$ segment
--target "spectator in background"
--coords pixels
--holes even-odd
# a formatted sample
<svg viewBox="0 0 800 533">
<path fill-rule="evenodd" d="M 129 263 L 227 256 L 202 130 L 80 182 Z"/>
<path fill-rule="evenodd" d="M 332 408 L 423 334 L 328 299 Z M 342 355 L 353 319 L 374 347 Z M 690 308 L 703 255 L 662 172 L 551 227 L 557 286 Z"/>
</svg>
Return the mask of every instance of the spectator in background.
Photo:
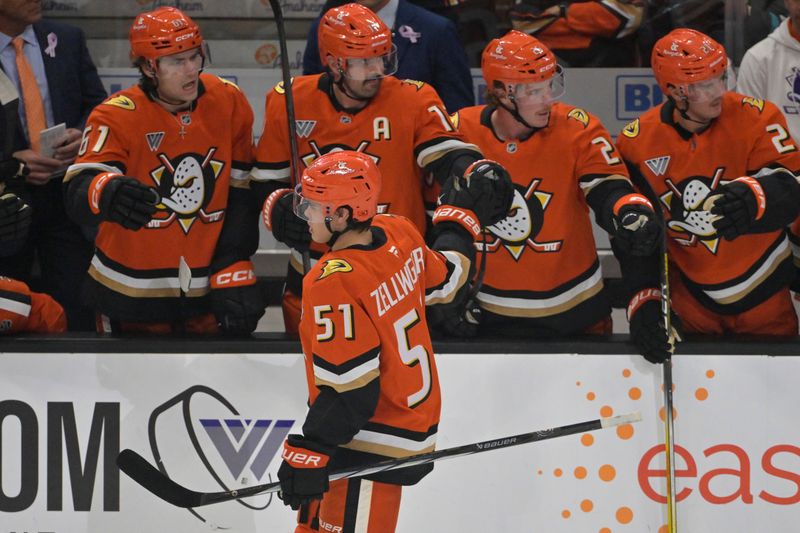
<svg viewBox="0 0 800 533">
<path fill-rule="evenodd" d="M 737 90 L 744 94 L 773 102 L 782 110 L 788 124 L 790 132 L 796 141 L 800 138 L 800 0 L 783 0 L 790 15 L 767 37 L 745 52 L 737 77 Z"/>
<path fill-rule="evenodd" d="M 635 42 L 635 36 L 645 14 L 645 0 L 601 0 L 572 3 L 554 0 L 519 0 L 511 10 L 510 15 L 513 27 L 534 36 L 551 49 L 563 65 L 569 67 L 630 67 L 638 64 Z"/>
<path fill-rule="evenodd" d="M 4 72 L 0 71 L 0 102 L 2 106 L 0 113 L 0 258 L 12 254 L 23 244 L 30 227 L 32 215 L 32 209 L 13 193 L 5 192 L 7 182 L 23 178 L 27 169 L 20 161 L 10 157 L 11 146 L 16 126 L 19 97 L 15 88 Z M 0 335 L 21 332 L 62 332 L 66 330 L 66 318 L 62 307 L 48 295 L 31 292 L 25 283 L 13 280 L 4 276 L 0 276 Z"/>
<path fill-rule="evenodd" d="M 672 308 L 688 333 L 722 334 L 798 335 L 798 324 L 788 287 L 794 275 L 790 247 L 784 228 L 797 217 L 800 206 L 800 186 L 794 173 L 800 168 L 800 153 L 787 131 L 785 119 L 773 104 L 726 90 L 727 58 L 723 46 L 705 35 L 691 29 L 676 29 L 655 44 L 651 61 L 654 75 L 667 100 L 627 125 L 617 139 L 617 147 L 628 166 L 633 184 L 660 207 L 666 221 Z M 667 333 L 662 319 L 660 281 L 663 269 L 660 253 L 638 259 L 620 251 L 612 242 L 633 297 L 628 306 L 631 336 L 643 356 L 656 364 L 664 361 L 673 348 L 674 332 Z"/>
<path fill-rule="evenodd" d="M 41 0 L 3 0 L 0 4 L 0 65 L 20 93 L 19 123 L 14 140 L 14 157 L 26 163 L 29 169 L 25 182 L 14 190 L 33 210 L 33 222 L 28 240 L 19 252 L 0 260 L 0 273 L 32 284 L 39 290 L 53 295 L 65 308 L 70 330 L 93 330 L 93 313 L 80 302 L 80 287 L 91 257 L 92 244 L 84 235 L 80 227 L 67 217 L 64 209 L 61 182 L 62 171 L 76 158 L 81 142 L 81 130 L 91 110 L 107 96 L 87 49 L 83 31 L 60 23 L 41 20 Z M 61 123 L 66 123 L 66 132 L 50 158 L 40 152 L 40 131 Z M 34 279 L 33 274 L 37 260 L 40 278 Z"/>
<path fill-rule="evenodd" d="M 748 13 L 744 20 L 745 50 L 750 48 L 773 32 L 788 16 L 788 13 L 785 0 L 749 0 Z"/>
<path fill-rule="evenodd" d="M 461 45 L 453 22 L 404 0 L 362 0 L 358 2 L 371 10 L 392 30 L 393 43 L 397 47 L 398 67 L 394 77 L 421 81 L 430 84 L 438 93 L 448 111 L 452 113 L 463 107 L 474 104 L 472 79 L 466 55 Z M 317 74 L 326 71 L 319 54 L 318 39 L 318 30 L 321 16 L 311 24 L 303 59 L 303 74 Z M 332 7 L 336 7 L 346 4 L 346 0 L 329 0 L 322 9 L 323 14 Z"/>
<path fill-rule="evenodd" d="M 748 50 L 742 61 L 737 79 L 739 92 L 773 102 L 781 109 L 785 117 L 791 134 L 796 142 L 800 137 L 800 0 L 782 0 L 789 16 L 769 36 Z M 800 219 L 792 227 L 790 238 L 793 243 L 794 263 L 798 272 L 791 288 L 796 292 L 800 292 Z M 792 169 L 796 172 L 800 169 Z"/>
</svg>

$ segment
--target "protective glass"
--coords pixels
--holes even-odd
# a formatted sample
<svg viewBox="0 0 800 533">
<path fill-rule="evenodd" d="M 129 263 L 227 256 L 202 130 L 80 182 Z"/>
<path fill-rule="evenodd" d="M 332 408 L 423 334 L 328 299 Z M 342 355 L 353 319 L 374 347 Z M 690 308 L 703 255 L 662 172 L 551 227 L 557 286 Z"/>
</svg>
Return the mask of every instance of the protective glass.
<svg viewBox="0 0 800 533">
<path fill-rule="evenodd" d="M 696 83 L 688 84 L 686 90 L 688 101 L 692 103 L 703 103 L 712 101 L 720 97 L 727 91 L 732 89 L 735 84 L 735 75 L 730 75 L 726 72 L 716 77 Z"/>
<path fill-rule="evenodd" d="M 312 223 L 320 223 L 325 221 L 326 217 L 330 216 L 330 207 L 326 205 L 306 198 L 302 196 L 302 192 L 301 185 L 298 184 L 295 188 L 293 202 L 293 208 L 294 214 L 303 220 Z"/>
<path fill-rule="evenodd" d="M 558 66 L 555 75 L 549 80 L 541 82 L 525 83 L 520 83 L 512 85 L 510 89 L 509 99 L 515 102 L 519 108 L 549 104 L 561 98 L 565 92 L 565 84 L 563 70 Z"/>
<path fill-rule="evenodd" d="M 390 52 L 386 54 L 369 58 L 346 58 L 345 63 L 344 76 L 355 81 L 362 81 L 383 78 L 392 75 L 397 72 L 398 62 L 397 51 L 397 47 L 393 44 Z"/>
</svg>

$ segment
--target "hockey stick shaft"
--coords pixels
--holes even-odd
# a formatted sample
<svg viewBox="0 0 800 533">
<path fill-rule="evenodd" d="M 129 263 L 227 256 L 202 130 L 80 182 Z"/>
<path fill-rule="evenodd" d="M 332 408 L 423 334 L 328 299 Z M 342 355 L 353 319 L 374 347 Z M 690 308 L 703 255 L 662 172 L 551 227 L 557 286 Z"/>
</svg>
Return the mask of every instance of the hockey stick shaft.
<svg viewBox="0 0 800 533">
<path fill-rule="evenodd" d="M 662 381 L 664 400 L 664 421 L 667 489 L 667 533 L 677 533 L 677 508 L 675 479 L 674 428 L 672 360 L 670 356 L 662 363 Z M 661 300 L 664 325 L 668 336 L 672 337 L 671 310 L 669 279 L 669 259 L 666 242 L 666 227 L 665 229 L 661 259 Z"/>
<path fill-rule="evenodd" d="M 290 70 L 286 31 L 282 10 L 279 0 L 268 0 L 274 16 L 278 32 L 282 78 L 287 115 L 288 136 L 290 151 L 290 158 L 291 186 L 295 185 L 299 182 L 300 172 L 300 160 L 297 139 L 295 105 L 293 96 L 292 81 Z M 310 257 L 308 251 L 303 251 L 302 258 L 304 274 L 310 270 Z"/>
<path fill-rule="evenodd" d="M 525 444 L 632 423 L 642 419 L 639 411 L 628 414 L 594 420 L 475 443 L 397 459 L 389 459 L 361 467 L 338 470 L 330 473 L 330 481 L 347 478 L 361 477 L 375 473 L 426 464 L 448 458 L 463 456 Z M 122 471 L 156 496 L 178 507 L 191 508 L 234 500 L 265 493 L 276 492 L 280 489 L 280 482 L 274 482 L 235 490 L 216 492 L 197 492 L 186 488 L 173 481 L 137 453 L 129 449 L 125 449 L 118 455 L 117 464 Z"/>
</svg>

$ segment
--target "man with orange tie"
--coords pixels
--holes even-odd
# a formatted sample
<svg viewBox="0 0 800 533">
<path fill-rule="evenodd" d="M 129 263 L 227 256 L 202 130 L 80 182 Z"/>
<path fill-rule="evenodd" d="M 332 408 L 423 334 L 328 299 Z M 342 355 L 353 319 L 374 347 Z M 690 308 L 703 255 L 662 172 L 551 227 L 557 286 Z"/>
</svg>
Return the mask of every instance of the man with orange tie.
<svg viewBox="0 0 800 533">
<path fill-rule="evenodd" d="M 13 145 L 13 156 L 26 163 L 30 171 L 26 179 L 12 191 L 33 208 L 33 221 L 29 237 L 20 251 L 14 255 L 0 259 L 0 274 L 24 281 L 40 291 L 51 294 L 65 308 L 70 330 L 94 330 L 94 313 L 79 303 L 80 286 L 89 263 L 93 247 L 80 228 L 67 217 L 64 210 L 60 179 L 67 166 L 74 161 L 79 148 L 83 126 L 91 110 L 107 96 L 88 53 L 84 33 L 76 28 L 58 23 L 41 20 L 41 0 L 3 0 L 0 4 L 0 66 L 15 86 L 20 96 L 18 128 Z M 48 157 L 41 153 L 40 136 L 42 130 L 62 123 L 66 124 L 66 133 L 55 143 L 53 155 Z M 32 279 L 34 261 L 38 261 L 41 279 Z"/>
</svg>

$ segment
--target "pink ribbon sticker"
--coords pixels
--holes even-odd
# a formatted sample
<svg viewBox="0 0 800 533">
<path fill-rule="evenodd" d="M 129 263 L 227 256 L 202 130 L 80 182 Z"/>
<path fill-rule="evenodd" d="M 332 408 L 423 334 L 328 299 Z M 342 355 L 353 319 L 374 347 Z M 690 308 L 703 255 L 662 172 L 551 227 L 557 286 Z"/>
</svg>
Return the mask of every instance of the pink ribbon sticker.
<svg viewBox="0 0 800 533">
<path fill-rule="evenodd" d="M 417 43 L 418 39 L 422 37 L 421 33 L 414 31 L 413 28 L 407 25 L 402 25 L 398 30 L 398 32 L 401 36 L 410 40 L 412 44 Z"/>
<path fill-rule="evenodd" d="M 56 34 L 51 32 L 47 36 L 48 45 L 44 52 L 52 58 L 56 58 L 55 52 L 58 40 Z"/>
</svg>

